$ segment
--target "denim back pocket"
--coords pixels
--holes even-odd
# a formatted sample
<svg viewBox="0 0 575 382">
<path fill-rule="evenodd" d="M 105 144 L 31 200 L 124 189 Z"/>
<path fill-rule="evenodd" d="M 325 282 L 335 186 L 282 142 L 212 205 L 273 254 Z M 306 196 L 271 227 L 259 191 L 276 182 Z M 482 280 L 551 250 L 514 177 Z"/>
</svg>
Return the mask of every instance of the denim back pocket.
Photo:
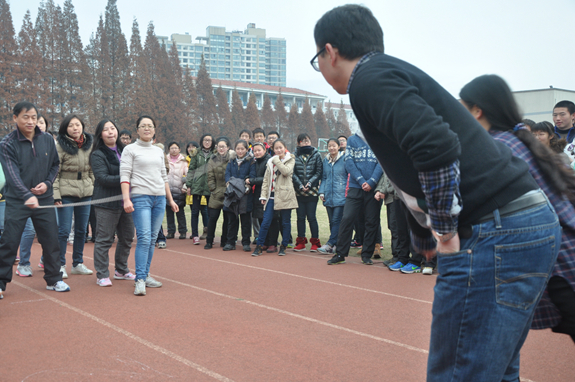
<svg viewBox="0 0 575 382">
<path fill-rule="evenodd" d="M 534 241 L 495 246 L 495 279 L 496 299 L 497 303 L 518 309 L 527 310 L 538 301 L 544 289 L 556 257 L 556 240 L 554 235 Z"/>
</svg>

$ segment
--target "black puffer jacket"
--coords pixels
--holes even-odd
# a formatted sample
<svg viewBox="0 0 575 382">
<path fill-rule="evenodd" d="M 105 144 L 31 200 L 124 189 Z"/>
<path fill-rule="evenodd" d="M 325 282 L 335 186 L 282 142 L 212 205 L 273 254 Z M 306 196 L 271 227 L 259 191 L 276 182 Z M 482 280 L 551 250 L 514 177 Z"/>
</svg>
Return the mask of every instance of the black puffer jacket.
<svg viewBox="0 0 575 382">
<path fill-rule="evenodd" d="M 321 180 L 323 171 L 323 165 L 321 156 L 318 150 L 313 147 L 308 146 L 306 147 L 298 147 L 295 156 L 295 163 L 293 175 L 293 181 L 294 187 L 298 196 L 318 196 L 318 192 L 319 184 Z M 306 186 L 309 182 L 311 186 L 307 192 L 303 192 L 301 188 Z"/>
<path fill-rule="evenodd" d="M 93 195 L 94 200 L 121 195 L 120 174 L 120 163 L 117 156 L 114 151 L 105 146 L 101 146 L 100 148 L 92 152 L 90 160 L 95 179 Z M 110 202 L 96 205 L 99 207 L 110 209 L 121 209 L 123 205 L 121 200 Z M 122 149 L 118 148 L 120 153 Z"/>
<path fill-rule="evenodd" d="M 267 162 L 272 157 L 267 153 L 261 158 L 254 158 L 253 161 L 256 166 L 256 178 L 249 178 L 250 184 L 254 186 L 253 201 L 253 209 L 252 213 L 253 217 L 258 218 L 263 218 L 263 206 L 258 198 L 260 198 L 262 185 L 265 174 Z"/>
</svg>

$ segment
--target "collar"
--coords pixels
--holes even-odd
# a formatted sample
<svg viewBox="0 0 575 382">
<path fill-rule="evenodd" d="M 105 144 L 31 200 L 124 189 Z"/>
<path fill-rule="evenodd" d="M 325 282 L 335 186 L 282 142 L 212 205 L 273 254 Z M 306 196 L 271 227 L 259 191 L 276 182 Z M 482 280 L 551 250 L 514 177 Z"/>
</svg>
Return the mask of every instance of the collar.
<svg viewBox="0 0 575 382">
<path fill-rule="evenodd" d="M 371 57 L 380 52 L 375 51 L 371 51 L 363 56 L 358 62 L 354 68 L 350 77 L 347 88 L 346 93 L 349 94 L 350 87 L 354 77 L 357 70 L 360 66 L 368 61 Z"/>
<path fill-rule="evenodd" d="M 17 125 L 16 127 L 17 135 L 19 141 L 24 141 L 28 140 L 21 132 Z M 34 131 L 34 135 L 32 138 L 32 140 L 38 135 L 44 134 L 43 133 L 38 126 L 36 126 Z M 31 141 L 30 139 L 29 141 Z"/>
<path fill-rule="evenodd" d="M 338 151 L 338 152 L 335 159 L 332 159 L 331 155 L 328 152 L 328 163 L 331 164 L 332 164 L 338 161 L 344 154 L 344 152 L 340 151 Z"/>
<path fill-rule="evenodd" d="M 146 142 L 143 141 L 138 138 L 136 141 L 137 144 L 141 146 L 147 147 L 151 147 L 152 145 L 152 141 Z"/>
</svg>

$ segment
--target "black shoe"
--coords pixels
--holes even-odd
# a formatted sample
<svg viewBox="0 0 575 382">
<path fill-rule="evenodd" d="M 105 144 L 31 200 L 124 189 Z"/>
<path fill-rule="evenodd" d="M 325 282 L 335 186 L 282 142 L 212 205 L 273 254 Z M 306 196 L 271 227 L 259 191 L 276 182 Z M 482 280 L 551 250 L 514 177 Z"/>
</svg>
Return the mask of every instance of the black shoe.
<svg viewBox="0 0 575 382">
<path fill-rule="evenodd" d="M 166 239 L 173 239 L 175 236 L 175 234 L 173 233 L 169 233 L 166 235 Z"/>
<path fill-rule="evenodd" d="M 388 266 L 394 264 L 398 261 L 399 261 L 397 257 L 391 257 L 393 258 L 383 261 L 383 265 L 386 266 Z"/>
<path fill-rule="evenodd" d="M 204 249 L 212 249 L 213 245 L 212 243 L 206 243 L 204 247 Z"/>
<path fill-rule="evenodd" d="M 237 249 L 235 245 L 227 244 L 223 247 L 223 251 L 229 251 Z"/>
<path fill-rule="evenodd" d="M 250 244 L 254 245 L 257 245 L 257 238 L 255 238 L 253 242 Z"/>
<path fill-rule="evenodd" d="M 220 245 L 220 247 L 224 248 L 226 245 L 224 240 L 221 240 Z"/>
<path fill-rule="evenodd" d="M 362 263 L 366 265 L 373 265 L 373 261 L 369 258 L 362 258 Z"/>
<path fill-rule="evenodd" d="M 179 237 L 179 239 L 186 239 L 186 234 L 184 233 L 185 234 L 180 234 Z"/>
<path fill-rule="evenodd" d="M 286 246 L 281 245 L 279 251 L 278 256 L 285 256 L 286 254 Z"/>
<path fill-rule="evenodd" d="M 345 257 L 340 255 L 336 254 L 329 260 L 327 262 L 328 265 L 341 264 L 345 263 Z"/>
<path fill-rule="evenodd" d="M 261 255 L 263 251 L 262 252 L 262 247 L 260 246 L 258 244 L 252 254 L 252 256 L 256 257 L 257 256 Z"/>
<path fill-rule="evenodd" d="M 248 244 L 244 245 L 243 246 L 243 250 L 246 252 L 250 252 L 251 250 L 251 246 Z"/>
</svg>

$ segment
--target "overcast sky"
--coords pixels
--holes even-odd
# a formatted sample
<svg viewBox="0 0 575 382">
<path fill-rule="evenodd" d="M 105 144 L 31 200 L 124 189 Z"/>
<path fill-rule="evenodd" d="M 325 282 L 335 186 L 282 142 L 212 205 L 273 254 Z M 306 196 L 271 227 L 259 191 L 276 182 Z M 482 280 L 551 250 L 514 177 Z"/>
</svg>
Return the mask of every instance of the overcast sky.
<svg viewBox="0 0 575 382">
<path fill-rule="evenodd" d="M 479 1 L 449 0 L 368 0 L 361 3 L 370 8 L 382 26 L 386 53 L 412 63 L 425 71 L 456 97 L 462 86 L 477 76 L 488 73 L 497 74 L 505 78 L 513 90 L 526 90 L 552 87 L 575 90 L 575 48 L 573 40 L 575 35 L 575 0 L 483 0 Z M 337 94 L 308 63 L 316 51 L 313 36 L 314 23 L 327 11 L 335 6 L 349 3 L 344 1 L 317 1 L 303 0 L 281 1 L 267 0 L 235 1 L 227 0 L 205 1 L 175 0 L 167 1 L 117 0 L 124 34 L 129 41 L 133 19 L 138 20 L 143 38 L 150 20 L 154 23 L 157 36 L 189 32 L 194 40 L 198 35 L 204 37 L 207 25 L 222 26 L 229 30 L 244 30 L 249 22 L 267 30 L 267 37 L 284 37 L 287 41 L 287 85 L 327 96 L 332 102 L 347 101 L 347 97 Z M 97 26 L 99 14 L 104 14 L 107 0 L 73 0 L 78 17 L 81 36 L 85 46 Z M 35 22 L 39 4 L 38 0 L 9 0 L 16 33 L 19 32 L 24 14 L 29 9 Z M 61 6 L 65 0 L 54 0 Z"/>
</svg>

